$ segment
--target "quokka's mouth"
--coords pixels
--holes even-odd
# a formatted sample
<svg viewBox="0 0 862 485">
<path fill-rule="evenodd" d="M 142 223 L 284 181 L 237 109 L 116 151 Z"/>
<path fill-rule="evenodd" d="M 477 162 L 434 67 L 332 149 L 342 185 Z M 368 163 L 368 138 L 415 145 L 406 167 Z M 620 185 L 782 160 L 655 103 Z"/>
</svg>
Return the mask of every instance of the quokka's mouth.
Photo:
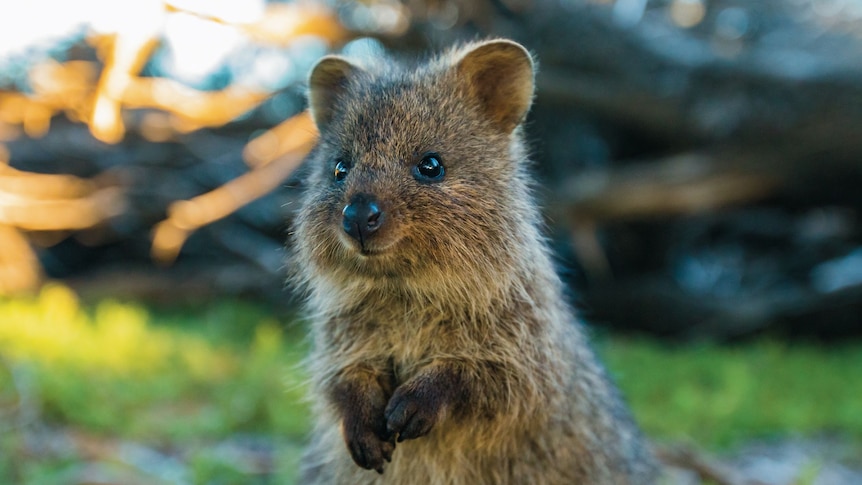
<svg viewBox="0 0 862 485">
<path fill-rule="evenodd" d="M 366 243 L 359 247 L 358 250 L 359 254 L 364 257 L 380 257 L 385 256 L 393 252 L 393 246 L 395 246 L 395 243 L 385 244 L 386 245 L 376 244 L 370 244 Z"/>
<path fill-rule="evenodd" d="M 341 243 L 348 251 L 348 252 L 357 254 L 363 257 L 370 257 L 379 256 L 385 254 L 392 244 L 381 245 L 375 241 L 361 240 L 356 240 L 342 233 L 338 235 Z"/>
</svg>

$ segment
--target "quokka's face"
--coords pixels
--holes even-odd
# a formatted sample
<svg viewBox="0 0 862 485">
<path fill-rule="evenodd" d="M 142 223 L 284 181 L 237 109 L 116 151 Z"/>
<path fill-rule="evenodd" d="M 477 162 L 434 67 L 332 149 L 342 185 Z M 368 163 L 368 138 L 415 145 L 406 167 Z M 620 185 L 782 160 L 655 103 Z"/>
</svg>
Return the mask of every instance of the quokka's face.
<svg viewBox="0 0 862 485">
<path fill-rule="evenodd" d="M 497 197 L 503 190 L 512 170 L 506 138 L 485 135 L 482 120 L 472 119 L 445 98 L 456 95 L 449 92 L 438 98 L 415 87 L 385 87 L 382 93 L 359 93 L 349 101 L 344 113 L 322 132 L 319 146 L 311 161 L 314 170 L 298 229 L 307 240 L 316 242 L 307 256 L 323 267 L 337 267 L 373 275 L 403 276 L 428 265 L 446 265 L 457 259 L 450 256 L 453 251 L 466 251 L 479 240 L 493 238 L 501 223 L 499 213 L 504 209 Z"/>
<path fill-rule="evenodd" d="M 510 156 L 511 135 L 517 123 L 502 125 L 491 116 L 454 67 L 375 76 L 338 58 L 331 58 L 338 75 L 338 92 L 323 99 L 315 99 L 315 73 L 330 75 L 323 61 L 312 75 L 312 111 L 322 135 L 308 162 L 312 165 L 307 194 L 295 227 L 301 256 L 320 269 L 376 277 L 405 277 L 434 268 L 443 271 L 504 258 L 513 210 L 509 189 L 522 172 Z"/>
</svg>

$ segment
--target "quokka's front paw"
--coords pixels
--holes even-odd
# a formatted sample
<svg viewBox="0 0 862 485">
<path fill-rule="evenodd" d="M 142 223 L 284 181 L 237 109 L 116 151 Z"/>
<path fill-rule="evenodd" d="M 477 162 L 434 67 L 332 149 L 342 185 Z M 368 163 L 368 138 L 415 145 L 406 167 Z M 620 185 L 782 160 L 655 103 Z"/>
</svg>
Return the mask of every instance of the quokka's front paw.
<svg viewBox="0 0 862 485">
<path fill-rule="evenodd" d="M 427 386 L 415 386 L 405 385 L 397 389 L 386 407 L 385 414 L 387 431 L 400 442 L 409 439 L 419 438 L 429 433 L 440 417 L 442 406 L 442 394 Z"/>
<path fill-rule="evenodd" d="M 384 462 L 390 462 L 395 448 L 394 438 L 389 436 L 382 418 L 369 422 L 358 419 L 345 419 L 343 434 L 353 460 L 362 468 L 375 470 L 382 475 L 384 468 Z"/>
</svg>

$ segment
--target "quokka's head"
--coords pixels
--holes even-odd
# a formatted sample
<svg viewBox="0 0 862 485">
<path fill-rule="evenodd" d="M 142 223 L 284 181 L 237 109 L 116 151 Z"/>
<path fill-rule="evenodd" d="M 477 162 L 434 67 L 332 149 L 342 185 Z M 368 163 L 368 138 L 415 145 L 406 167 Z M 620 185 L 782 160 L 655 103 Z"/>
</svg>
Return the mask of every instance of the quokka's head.
<svg viewBox="0 0 862 485">
<path fill-rule="evenodd" d="M 527 188 L 520 125 L 530 107 L 534 89 L 534 68 L 530 54 L 520 45 L 503 39 L 462 46 L 424 64 L 409 67 L 390 64 L 363 67 L 339 56 L 324 57 L 312 70 L 309 81 L 310 110 L 321 136 L 307 163 L 311 165 L 307 194 L 294 227 L 299 262 L 314 274 L 337 278 L 410 279 L 433 285 L 433 281 L 451 280 L 453 274 L 505 269 L 535 217 Z"/>
</svg>

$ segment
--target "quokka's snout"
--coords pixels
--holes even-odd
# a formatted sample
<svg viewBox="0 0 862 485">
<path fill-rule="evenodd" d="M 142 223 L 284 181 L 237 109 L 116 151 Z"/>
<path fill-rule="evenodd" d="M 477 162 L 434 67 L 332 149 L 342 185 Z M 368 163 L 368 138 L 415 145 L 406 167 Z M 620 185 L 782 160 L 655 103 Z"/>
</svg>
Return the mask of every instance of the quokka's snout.
<svg viewBox="0 0 862 485">
<path fill-rule="evenodd" d="M 342 227 L 347 234 L 359 243 L 362 248 L 365 248 L 366 244 L 385 223 L 386 219 L 385 213 L 381 210 L 381 206 L 377 199 L 374 195 L 365 193 L 359 193 L 350 198 L 350 201 L 344 207 L 342 211 Z"/>
</svg>

